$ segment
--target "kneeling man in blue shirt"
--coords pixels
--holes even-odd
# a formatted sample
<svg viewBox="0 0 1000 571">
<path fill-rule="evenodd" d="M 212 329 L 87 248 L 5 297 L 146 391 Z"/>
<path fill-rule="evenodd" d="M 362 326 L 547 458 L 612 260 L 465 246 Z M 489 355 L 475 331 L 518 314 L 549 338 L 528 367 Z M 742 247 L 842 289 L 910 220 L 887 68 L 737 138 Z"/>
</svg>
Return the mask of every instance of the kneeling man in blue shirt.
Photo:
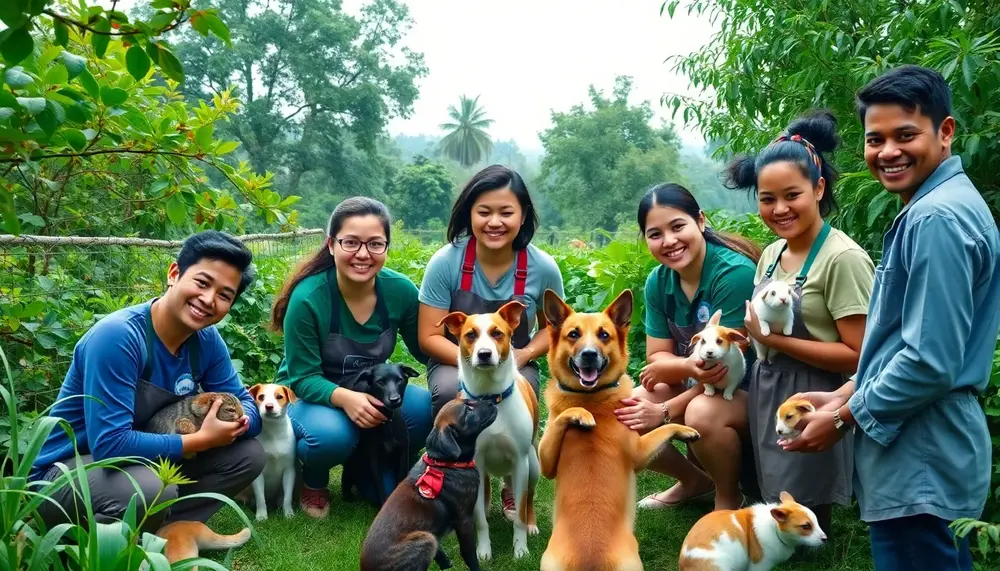
<svg viewBox="0 0 1000 571">
<path fill-rule="evenodd" d="M 196 483 L 169 487 L 160 496 L 161 501 L 203 492 L 214 492 L 231 497 L 251 484 L 264 467 L 263 449 L 256 437 L 262 427 L 259 413 L 233 366 L 226 346 L 214 325 L 224 318 L 238 297 L 254 279 L 251 253 L 243 243 L 223 232 L 207 231 L 188 237 L 168 272 L 168 289 L 161 297 L 116 311 L 101 319 L 79 339 L 58 398 L 74 397 L 55 406 L 49 415 L 67 420 L 74 432 L 83 464 L 114 457 L 137 456 L 154 461 L 164 457 L 179 465 L 183 474 Z M 140 429 L 158 410 L 200 390 L 207 392 L 226 392 L 240 397 L 246 415 L 232 423 L 214 418 L 220 402 L 214 405 L 200 430 L 192 435 L 167 435 L 144 432 Z M 127 475 L 136 479 L 148 504 L 161 489 L 161 483 L 152 470 L 144 465 L 124 463 L 117 468 L 88 470 L 88 479 L 96 521 L 106 523 L 121 519 L 135 490 Z M 34 464 L 31 478 L 52 481 L 61 475 L 56 461 L 74 467 L 73 445 L 64 431 L 58 428 L 50 434 Z M 147 519 L 146 531 L 155 532 L 161 524 L 177 521 L 206 521 L 224 504 L 200 498 L 181 501 Z M 53 498 L 68 514 L 86 513 L 69 486 L 62 487 Z M 60 509 L 45 501 L 38 510 L 49 526 L 66 520 Z M 139 501 L 137 519 L 143 518 L 143 502 Z M 194 459 L 186 460 L 182 456 L 195 453 Z"/>
<path fill-rule="evenodd" d="M 956 128 L 948 85 L 937 71 L 905 65 L 874 79 L 856 95 L 865 134 L 865 157 L 872 175 L 890 192 L 900 197 L 904 205 L 884 238 L 883 257 L 876 271 L 867 326 L 856 378 L 834 393 L 808 393 L 804 395 L 823 409 L 808 416 L 802 437 L 784 446 L 787 450 L 822 451 L 854 427 L 855 487 L 862 519 L 870 524 L 871 547 L 876 571 L 972 570 L 968 540 L 955 543 L 949 524 L 959 518 L 980 518 L 990 489 L 991 443 L 984 413 L 976 397 L 988 386 L 1000 320 L 1000 232 L 986 202 L 965 173 L 960 157 L 950 152 Z"/>
</svg>

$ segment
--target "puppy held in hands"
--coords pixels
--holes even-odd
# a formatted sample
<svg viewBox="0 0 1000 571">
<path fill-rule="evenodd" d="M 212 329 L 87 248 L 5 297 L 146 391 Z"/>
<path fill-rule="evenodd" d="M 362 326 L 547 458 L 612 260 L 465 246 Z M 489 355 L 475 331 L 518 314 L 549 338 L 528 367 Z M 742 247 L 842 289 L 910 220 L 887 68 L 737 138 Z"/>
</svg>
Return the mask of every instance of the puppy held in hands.
<svg viewBox="0 0 1000 571">
<path fill-rule="evenodd" d="M 801 431 L 795 428 L 802 419 L 805 414 L 815 412 L 815 407 L 810 401 L 800 398 L 791 397 L 779 406 L 776 412 L 775 427 L 777 433 L 782 440 L 792 441 L 801 435 Z"/>
<path fill-rule="evenodd" d="M 733 394 L 738 387 L 746 372 L 746 365 L 741 345 L 747 343 L 748 339 L 737 330 L 719 325 L 722 312 L 717 310 L 703 329 L 692 337 L 691 344 L 691 349 L 704 363 L 704 368 L 708 369 L 720 363 L 728 369 L 724 379 L 714 384 L 705 383 L 704 394 L 708 396 L 713 396 L 718 388 L 723 390 L 723 398 L 729 401 L 733 400 Z"/>
<path fill-rule="evenodd" d="M 752 302 L 752 307 L 759 320 L 761 334 L 766 337 L 770 335 L 772 331 L 780 331 L 782 335 L 787 336 L 791 335 L 793 330 L 794 314 L 793 306 L 795 301 L 799 296 L 788 283 L 774 279 L 758 292 Z M 770 350 L 761 343 L 754 341 L 754 347 L 758 357 L 769 362 L 774 352 Z"/>
</svg>

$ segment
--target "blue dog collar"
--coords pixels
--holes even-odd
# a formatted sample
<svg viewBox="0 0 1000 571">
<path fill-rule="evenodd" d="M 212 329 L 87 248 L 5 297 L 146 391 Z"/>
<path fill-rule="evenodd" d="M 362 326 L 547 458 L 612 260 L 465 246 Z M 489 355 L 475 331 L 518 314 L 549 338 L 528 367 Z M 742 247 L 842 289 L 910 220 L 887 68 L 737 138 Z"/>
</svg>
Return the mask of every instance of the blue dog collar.
<svg viewBox="0 0 1000 571">
<path fill-rule="evenodd" d="M 467 394 L 473 400 L 484 401 L 491 400 L 498 404 L 512 395 L 515 387 L 515 383 L 511 383 L 511 385 L 500 394 L 491 394 L 478 396 L 471 393 L 465 385 L 463 381 L 460 380 L 459 389 Z"/>
</svg>

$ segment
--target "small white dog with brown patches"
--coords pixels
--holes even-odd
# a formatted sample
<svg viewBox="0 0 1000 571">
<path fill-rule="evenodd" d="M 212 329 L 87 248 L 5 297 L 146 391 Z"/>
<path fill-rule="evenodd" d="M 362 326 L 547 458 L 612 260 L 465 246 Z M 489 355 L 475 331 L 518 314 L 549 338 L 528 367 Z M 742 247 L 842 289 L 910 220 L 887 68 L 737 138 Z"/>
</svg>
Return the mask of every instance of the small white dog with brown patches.
<svg viewBox="0 0 1000 571">
<path fill-rule="evenodd" d="M 275 497 L 280 490 L 281 503 L 285 517 L 291 517 L 294 513 L 292 505 L 296 476 L 296 441 L 292 425 L 287 413 L 287 406 L 297 400 L 292 390 L 282 385 L 274 384 L 258 384 L 248 389 L 257 406 L 262 420 L 262 430 L 257 437 L 264 449 L 266 461 L 263 471 L 253 482 L 252 487 L 256 510 L 256 521 L 267 520 L 267 499 Z"/>
</svg>

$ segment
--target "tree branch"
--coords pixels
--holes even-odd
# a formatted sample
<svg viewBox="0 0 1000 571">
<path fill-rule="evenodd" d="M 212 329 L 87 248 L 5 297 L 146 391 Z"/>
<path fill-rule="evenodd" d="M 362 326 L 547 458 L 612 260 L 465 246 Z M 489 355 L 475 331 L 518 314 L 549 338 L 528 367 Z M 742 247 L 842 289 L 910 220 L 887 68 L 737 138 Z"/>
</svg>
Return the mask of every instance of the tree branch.
<svg viewBox="0 0 1000 571">
<path fill-rule="evenodd" d="M 101 149 L 76 153 L 56 153 L 39 156 L 31 160 L 34 162 L 56 158 L 74 158 L 108 154 L 131 154 L 154 155 L 166 155 L 197 159 L 201 160 L 203 158 L 197 154 L 192 154 L 170 151 L 144 150 L 138 149 L 116 148 L 110 149 Z M 0 158 L 0 163 L 10 163 L 21 164 L 28 160 L 17 156 L 17 158 Z"/>
<path fill-rule="evenodd" d="M 94 28 L 85 23 L 72 19 L 57 13 L 50 9 L 44 9 L 43 13 L 68 25 L 72 25 L 97 35 L 116 36 L 130 36 L 142 34 L 141 30 L 117 31 L 101 31 Z M 154 31 L 154 35 L 159 35 L 174 29 L 180 25 L 184 20 L 186 10 L 181 10 L 174 21 L 163 28 Z"/>
</svg>

